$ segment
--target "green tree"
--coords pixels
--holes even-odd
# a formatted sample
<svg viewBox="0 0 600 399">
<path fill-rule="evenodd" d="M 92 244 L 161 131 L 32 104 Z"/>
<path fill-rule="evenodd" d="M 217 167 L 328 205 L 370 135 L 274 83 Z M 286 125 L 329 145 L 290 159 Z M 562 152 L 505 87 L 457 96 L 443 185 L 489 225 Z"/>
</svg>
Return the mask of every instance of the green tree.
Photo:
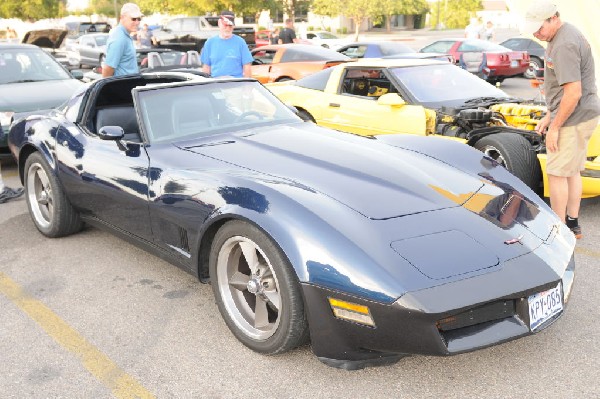
<svg viewBox="0 0 600 399">
<path fill-rule="evenodd" d="M 419 15 L 429 13 L 429 6 L 426 0 L 376 0 L 376 7 L 378 14 L 385 17 L 386 32 L 391 32 L 391 17 L 394 15 Z"/>
<path fill-rule="evenodd" d="M 381 15 L 378 11 L 380 10 L 377 5 L 377 1 L 369 0 L 314 0 L 312 10 L 317 14 L 330 16 L 343 15 L 353 20 L 355 27 L 355 35 L 354 40 L 358 40 L 361 25 L 367 18 Z"/>
<path fill-rule="evenodd" d="M 0 3 L 0 17 L 5 18 L 19 18 L 25 20 L 37 20 L 47 18 L 54 18 L 64 16 L 66 11 L 65 2 L 58 0 L 2 0 Z"/>
<path fill-rule="evenodd" d="M 482 10 L 483 8 L 481 0 L 438 0 L 439 3 L 432 7 L 431 20 L 433 25 L 439 23 L 449 29 L 460 29 L 468 25 L 470 17 L 475 16 L 476 11 Z"/>
</svg>

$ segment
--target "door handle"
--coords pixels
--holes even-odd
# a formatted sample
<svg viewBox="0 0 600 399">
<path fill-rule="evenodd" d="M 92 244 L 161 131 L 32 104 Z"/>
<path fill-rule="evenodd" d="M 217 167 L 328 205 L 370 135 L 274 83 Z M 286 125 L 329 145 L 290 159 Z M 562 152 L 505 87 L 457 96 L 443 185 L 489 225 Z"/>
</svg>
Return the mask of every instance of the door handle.
<svg viewBox="0 0 600 399">
<path fill-rule="evenodd" d="M 340 104 L 338 103 L 329 103 L 329 106 L 332 107 L 340 107 Z"/>
</svg>

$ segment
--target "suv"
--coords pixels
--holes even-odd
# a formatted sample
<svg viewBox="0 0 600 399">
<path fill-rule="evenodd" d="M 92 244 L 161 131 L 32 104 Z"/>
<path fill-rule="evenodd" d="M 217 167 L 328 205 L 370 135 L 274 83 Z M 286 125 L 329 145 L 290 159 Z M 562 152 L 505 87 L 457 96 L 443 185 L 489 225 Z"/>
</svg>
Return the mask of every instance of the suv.
<svg viewBox="0 0 600 399">
<path fill-rule="evenodd" d="M 194 50 L 200 52 L 207 39 L 219 33 L 217 21 L 219 17 L 215 17 L 195 16 L 196 17 L 184 17 L 176 18 L 170 21 L 161 29 L 153 30 L 153 34 L 157 42 L 159 47 L 164 47 L 182 51 L 187 51 Z M 251 49 L 255 46 L 254 29 L 251 27 L 236 27 L 233 32 L 243 38 Z"/>
</svg>

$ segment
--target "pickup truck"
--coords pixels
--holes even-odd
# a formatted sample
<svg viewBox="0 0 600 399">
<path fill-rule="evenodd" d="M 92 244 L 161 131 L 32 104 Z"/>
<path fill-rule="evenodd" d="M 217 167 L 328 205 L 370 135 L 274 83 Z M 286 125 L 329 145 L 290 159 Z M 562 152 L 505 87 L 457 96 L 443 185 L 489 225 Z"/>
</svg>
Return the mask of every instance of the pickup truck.
<svg viewBox="0 0 600 399">
<path fill-rule="evenodd" d="M 219 34 L 219 30 L 217 26 L 218 17 L 193 16 L 195 17 L 181 17 L 173 19 L 166 24 L 162 29 L 153 30 L 153 34 L 157 42 L 159 47 L 164 47 L 182 51 L 187 51 L 194 50 L 200 52 L 206 41 L 209 37 Z M 250 27 L 236 26 L 233 32 L 241 36 L 248 44 L 249 48 L 253 48 L 255 43 L 254 32 L 254 28 Z"/>
<path fill-rule="evenodd" d="M 255 29 L 251 26 L 239 25 L 235 25 L 233 31 L 233 33 L 243 38 L 246 42 L 249 48 L 252 49 L 256 47 L 255 34 Z M 220 17 L 218 16 L 205 16 L 206 20 L 214 27 L 218 27 L 218 21 Z"/>
</svg>

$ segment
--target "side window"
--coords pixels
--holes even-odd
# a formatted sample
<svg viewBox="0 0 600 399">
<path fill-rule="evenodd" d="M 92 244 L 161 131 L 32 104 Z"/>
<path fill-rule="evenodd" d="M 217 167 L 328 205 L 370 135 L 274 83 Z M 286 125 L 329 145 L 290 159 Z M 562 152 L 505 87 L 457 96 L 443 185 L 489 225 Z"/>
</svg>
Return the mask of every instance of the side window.
<svg viewBox="0 0 600 399">
<path fill-rule="evenodd" d="M 260 64 L 271 64 L 275 56 L 276 52 L 275 50 L 270 51 L 262 50 L 261 51 L 257 51 L 253 53 L 253 57 L 254 59 L 259 61 Z"/>
<path fill-rule="evenodd" d="M 180 19 L 176 19 L 171 21 L 166 25 L 166 27 L 167 29 L 173 31 L 180 31 L 181 29 L 182 20 Z"/>
<path fill-rule="evenodd" d="M 198 19 L 196 18 L 186 18 L 184 19 L 183 20 L 182 27 L 181 31 L 195 31 L 199 30 L 198 25 Z"/>
<path fill-rule="evenodd" d="M 421 52 L 448 53 L 449 51 L 452 46 L 454 42 L 446 41 L 440 41 L 432 44 L 422 49 Z"/>
<path fill-rule="evenodd" d="M 395 92 L 389 80 L 382 70 L 378 69 L 348 69 L 345 74 L 342 85 L 341 94 L 364 97 L 372 99 L 376 99 L 382 95 L 391 92 Z"/>
<path fill-rule="evenodd" d="M 363 58 L 367 48 L 366 46 L 353 46 L 349 47 L 343 51 L 341 53 L 351 58 Z"/>
</svg>

